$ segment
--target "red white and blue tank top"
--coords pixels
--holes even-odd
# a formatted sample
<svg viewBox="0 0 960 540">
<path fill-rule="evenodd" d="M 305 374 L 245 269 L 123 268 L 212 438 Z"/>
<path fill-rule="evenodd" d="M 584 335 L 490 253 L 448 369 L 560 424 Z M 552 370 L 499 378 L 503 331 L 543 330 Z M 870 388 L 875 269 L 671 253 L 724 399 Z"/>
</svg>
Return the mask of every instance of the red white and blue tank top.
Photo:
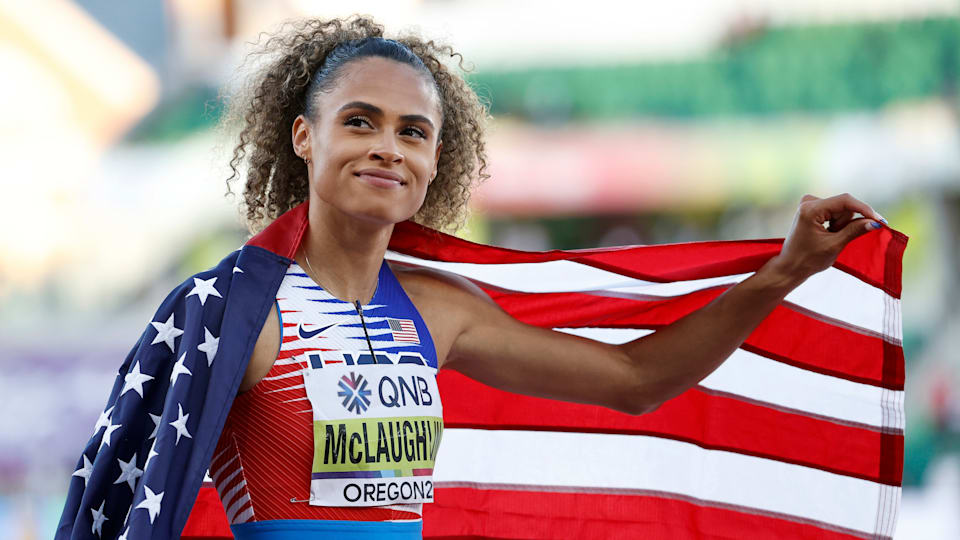
<svg viewBox="0 0 960 540">
<path fill-rule="evenodd" d="M 291 264 L 278 290 L 276 300 L 282 328 L 281 349 L 273 366 L 258 384 L 235 398 L 211 461 L 210 472 L 234 534 L 237 539 L 334 538 L 421 538 L 421 505 L 433 498 L 432 470 L 443 427 L 440 400 L 436 383 L 437 360 L 434 345 L 424 322 L 384 260 L 379 273 L 376 291 L 369 304 L 360 306 L 335 298 L 316 284 L 296 262 Z"/>
</svg>

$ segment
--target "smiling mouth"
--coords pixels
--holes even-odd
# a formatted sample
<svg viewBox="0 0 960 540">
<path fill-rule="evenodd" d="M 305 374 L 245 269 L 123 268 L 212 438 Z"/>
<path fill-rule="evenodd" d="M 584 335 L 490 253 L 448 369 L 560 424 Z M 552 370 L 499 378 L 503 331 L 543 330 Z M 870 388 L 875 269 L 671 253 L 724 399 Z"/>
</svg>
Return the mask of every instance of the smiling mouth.
<svg viewBox="0 0 960 540">
<path fill-rule="evenodd" d="M 373 170 L 362 170 L 354 173 L 354 175 L 374 185 L 382 187 L 394 187 L 403 186 L 407 183 L 398 175 L 387 171 Z"/>
</svg>

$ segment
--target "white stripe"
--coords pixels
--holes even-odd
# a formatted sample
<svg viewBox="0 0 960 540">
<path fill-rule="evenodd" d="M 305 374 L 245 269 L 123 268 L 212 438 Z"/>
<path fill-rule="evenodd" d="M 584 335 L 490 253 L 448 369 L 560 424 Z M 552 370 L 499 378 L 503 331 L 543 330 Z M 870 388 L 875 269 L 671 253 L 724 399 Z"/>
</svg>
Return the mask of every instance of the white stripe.
<svg viewBox="0 0 960 540">
<path fill-rule="evenodd" d="M 222 492 L 226 487 L 237 475 L 241 473 L 241 469 L 237 468 L 219 483 L 217 483 L 218 489 Z M 225 495 L 223 500 L 227 500 Z"/>
<path fill-rule="evenodd" d="M 216 471 L 212 473 L 212 477 L 215 483 L 219 485 L 218 477 L 226 470 L 228 466 L 236 460 L 238 456 L 235 454 Z"/>
<path fill-rule="evenodd" d="M 254 515 L 253 507 L 252 505 L 246 509 L 235 517 L 235 519 L 230 523 L 234 524 L 239 523 L 244 523 L 250 520 Z"/>
<path fill-rule="evenodd" d="M 713 502 L 731 504 L 806 518 L 869 533 L 874 531 L 880 484 L 790 464 L 728 452 L 704 449 L 692 444 L 652 437 L 606 434 L 446 429 L 433 475 L 436 482 L 466 482 L 580 488 L 640 489 L 675 493 Z"/>
<path fill-rule="evenodd" d="M 265 393 L 271 393 L 283 391 L 287 391 L 300 388 L 304 388 L 304 384 L 299 384 L 293 386 L 282 388 L 277 389 L 264 392 Z"/>
<path fill-rule="evenodd" d="M 631 286 L 656 285 L 656 283 L 629 278 L 616 273 L 603 270 L 566 260 L 530 263 L 484 264 L 443 262 L 423 259 L 387 250 L 385 257 L 390 260 L 434 268 L 458 274 L 500 287 L 523 292 L 568 292 Z"/>
<path fill-rule="evenodd" d="M 775 361 L 742 349 L 737 349 L 722 365 L 698 384 L 707 388 L 790 409 L 802 411 L 818 416 L 833 418 L 846 422 L 884 428 L 903 429 L 901 415 L 897 413 L 896 404 L 903 400 L 902 391 L 895 391 L 825 375 Z M 654 333 L 649 330 L 598 328 L 557 328 L 558 331 L 613 344 L 620 344 Z"/>
<path fill-rule="evenodd" d="M 281 366 L 286 365 L 301 364 L 305 361 L 301 359 L 300 360 L 299 355 L 284 359 L 277 359 L 274 363 L 274 365 Z"/>
<path fill-rule="evenodd" d="M 214 463 L 216 461 L 226 452 L 231 448 L 227 447 L 222 450 L 216 454 L 216 455 L 211 458 L 210 463 Z"/>
<path fill-rule="evenodd" d="M 749 277 L 751 273 L 723 276 L 712 278 L 661 283 L 629 278 L 619 274 L 570 261 L 553 261 L 538 263 L 490 264 L 454 263 L 427 260 L 387 251 L 388 259 L 452 272 L 497 287 L 513 291 L 532 293 L 557 292 L 576 292 L 616 296 L 664 298 L 681 295 L 712 287 L 735 284 Z M 811 277 L 786 297 L 787 301 L 809 311 L 879 335 L 886 335 L 897 343 L 902 337 L 901 332 L 887 333 L 894 329 L 884 323 L 884 303 L 891 299 L 899 311 L 899 300 L 892 298 L 885 292 L 845 272 L 832 267 Z"/>
<path fill-rule="evenodd" d="M 223 494 L 221 498 L 223 502 L 230 503 L 234 497 L 241 489 L 245 488 L 246 484 L 245 480 L 242 481 L 225 493 Z M 249 494 L 245 493 L 244 497 L 249 498 Z M 231 507 L 237 504 L 236 502 L 231 504 Z M 240 498 L 243 499 L 243 497 Z"/>
<path fill-rule="evenodd" d="M 831 267 L 825 271 L 811 276 L 799 287 L 786 296 L 785 300 L 806 309 L 889 337 L 899 343 L 902 339 L 902 330 L 898 327 L 883 324 L 887 305 L 896 313 L 900 313 L 900 300 L 892 297 L 880 289 L 872 286 L 849 274 Z"/>
<path fill-rule="evenodd" d="M 384 507 L 388 509 L 401 511 L 415 513 L 422 516 L 422 503 L 412 503 L 410 504 L 402 504 L 388 505 Z M 410 521 L 421 521 L 418 519 L 402 519 L 400 520 L 392 520 L 395 521 L 401 522 Z"/>
<path fill-rule="evenodd" d="M 277 380 L 301 376 L 301 371 L 294 371 L 279 375 L 268 377 L 263 377 L 262 380 Z"/>
<path fill-rule="evenodd" d="M 235 523 L 236 513 L 241 506 L 250 500 L 249 492 L 232 504 L 226 512 L 229 523 Z"/>
</svg>

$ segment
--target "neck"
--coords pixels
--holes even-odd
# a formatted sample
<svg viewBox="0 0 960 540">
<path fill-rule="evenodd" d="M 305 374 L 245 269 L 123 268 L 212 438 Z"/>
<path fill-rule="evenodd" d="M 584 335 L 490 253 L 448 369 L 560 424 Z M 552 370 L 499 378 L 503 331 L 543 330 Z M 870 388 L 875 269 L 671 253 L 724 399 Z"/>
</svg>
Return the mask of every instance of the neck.
<svg viewBox="0 0 960 540">
<path fill-rule="evenodd" d="M 311 198 L 308 214 L 309 225 L 296 258 L 302 267 L 312 271 L 312 277 L 329 293 L 339 299 L 352 302 L 359 300 L 363 304 L 369 303 L 376 289 L 378 276 L 393 228 L 393 224 L 382 224 L 359 220 L 335 210 L 316 198 Z M 306 264 L 305 252 L 311 265 Z"/>
</svg>

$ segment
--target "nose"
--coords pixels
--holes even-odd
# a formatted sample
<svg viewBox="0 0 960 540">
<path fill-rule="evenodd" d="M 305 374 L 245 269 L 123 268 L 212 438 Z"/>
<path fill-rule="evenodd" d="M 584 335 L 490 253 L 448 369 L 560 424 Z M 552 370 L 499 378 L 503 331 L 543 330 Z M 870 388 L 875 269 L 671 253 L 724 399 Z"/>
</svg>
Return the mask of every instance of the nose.
<svg viewBox="0 0 960 540">
<path fill-rule="evenodd" d="M 397 142 L 394 137 L 386 134 L 368 153 L 368 158 L 375 161 L 381 161 L 396 164 L 402 163 L 405 157 L 400 151 L 398 147 Z"/>
</svg>

